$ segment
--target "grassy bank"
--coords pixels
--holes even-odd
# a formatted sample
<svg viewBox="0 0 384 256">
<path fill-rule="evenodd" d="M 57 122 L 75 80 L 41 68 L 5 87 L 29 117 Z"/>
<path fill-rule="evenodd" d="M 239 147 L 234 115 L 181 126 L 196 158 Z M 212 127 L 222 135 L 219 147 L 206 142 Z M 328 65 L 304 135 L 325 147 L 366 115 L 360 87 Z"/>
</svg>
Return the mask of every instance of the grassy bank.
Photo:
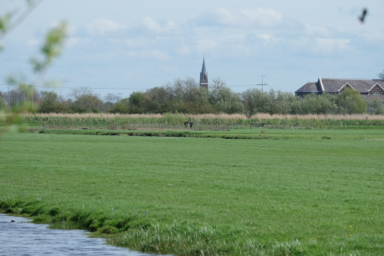
<svg viewBox="0 0 384 256">
<path fill-rule="evenodd" d="M 80 128 L 95 129 L 130 130 L 141 129 L 185 129 L 184 122 L 189 121 L 194 121 L 193 130 L 220 130 L 239 129 L 263 127 L 271 129 L 347 129 L 350 127 L 358 127 L 362 128 L 371 127 L 384 127 L 384 119 L 382 116 L 356 115 L 343 116 L 339 115 L 335 116 L 318 116 L 314 115 L 298 116 L 284 116 L 278 115 L 274 116 L 263 114 L 255 115 L 248 119 L 241 115 L 191 115 L 175 114 L 153 115 L 123 115 L 103 114 L 63 115 L 48 114 L 44 115 L 25 116 L 20 121 L 30 127 L 54 129 L 82 129 Z"/>
<path fill-rule="evenodd" d="M 384 237 L 382 213 L 384 208 L 383 189 L 383 141 L 375 141 L 342 139 L 334 140 L 301 139 L 279 140 L 227 140 L 155 137 L 61 135 L 41 134 L 6 135 L 0 143 L 0 207 L 4 212 L 34 216 L 35 222 L 51 223 L 54 228 L 84 228 L 106 237 L 109 243 L 146 252 L 167 253 L 184 255 L 382 255 L 384 250 Z"/>
<path fill-rule="evenodd" d="M 384 129 L 379 129 L 376 127 L 367 127 L 358 126 L 343 130 L 339 129 L 333 130 L 329 130 L 311 129 L 307 130 L 297 129 L 277 129 L 255 128 L 244 128 L 232 129 L 228 131 L 207 131 L 184 129 L 186 130 L 107 130 L 61 129 L 30 129 L 29 131 L 33 133 L 50 134 L 92 135 L 117 136 L 131 136 L 154 137 L 173 137 L 196 138 L 211 138 L 234 139 L 304 139 L 360 139 L 384 139 Z"/>
</svg>

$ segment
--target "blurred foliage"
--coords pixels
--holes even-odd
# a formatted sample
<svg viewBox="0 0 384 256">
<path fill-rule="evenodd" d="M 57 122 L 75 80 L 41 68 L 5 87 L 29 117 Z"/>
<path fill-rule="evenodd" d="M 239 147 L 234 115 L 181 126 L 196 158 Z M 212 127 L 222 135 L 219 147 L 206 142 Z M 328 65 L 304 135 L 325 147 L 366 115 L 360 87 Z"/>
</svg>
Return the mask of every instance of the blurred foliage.
<svg viewBox="0 0 384 256">
<path fill-rule="evenodd" d="M 36 92 L 35 86 L 42 86 L 45 75 L 53 61 L 56 58 L 61 54 L 66 36 L 67 26 L 65 22 L 61 22 L 56 26 L 50 29 L 47 33 L 43 44 L 40 50 L 41 58 L 31 58 L 31 62 L 33 70 L 36 74 L 36 83 L 27 82 L 26 76 L 21 75 L 15 76 L 15 75 L 7 77 L 7 82 L 15 88 L 7 93 L 6 97 L 3 96 L 0 101 L 0 108 L 2 112 L 0 114 L 0 136 L 4 133 L 9 131 L 11 127 L 19 122 L 21 114 L 28 112 L 35 112 L 39 106 L 34 99 Z M 40 1 L 27 1 L 27 7 L 23 13 L 16 17 L 15 14 L 10 13 L 6 14 L 0 18 L 0 40 L 10 31 L 19 25 L 24 19 Z M 42 92 L 44 100 L 40 105 L 40 109 L 44 111 L 50 111 L 53 104 L 57 104 L 57 94 L 50 92 Z M 4 101 L 7 101 L 8 107 L 4 108 Z"/>
</svg>

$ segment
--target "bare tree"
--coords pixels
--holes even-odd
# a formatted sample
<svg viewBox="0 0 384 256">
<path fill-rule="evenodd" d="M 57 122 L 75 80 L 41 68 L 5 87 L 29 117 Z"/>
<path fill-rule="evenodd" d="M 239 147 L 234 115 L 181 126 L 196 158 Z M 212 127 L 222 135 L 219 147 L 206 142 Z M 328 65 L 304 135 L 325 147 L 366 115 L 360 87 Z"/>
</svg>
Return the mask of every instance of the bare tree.
<svg viewBox="0 0 384 256">
<path fill-rule="evenodd" d="M 98 110 L 103 104 L 102 100 L 100 99 L 98 94 L 94 94 L 90 88 L 88 87 L 81 87 L 77 88 L 73 88 L 69 94 L 69 95 L 74 101 L 72 107 L 74 112 L 93 112 Z"/>
<path fill-rule="evenodd" d="M 378 74 L 378 75 L 380 79 L 384 79 L 384 69 L 382 72 Z"/>
<path fill-rule="evenodd" d="M 118 101 L 119 101 L 120 97 L 119 95 L 111 94 L 113 93 L 108 93 L 104 98 L 106 102 L 105 103 L 109 105 L 109 111 L 113 105 Z"/>
</svg>

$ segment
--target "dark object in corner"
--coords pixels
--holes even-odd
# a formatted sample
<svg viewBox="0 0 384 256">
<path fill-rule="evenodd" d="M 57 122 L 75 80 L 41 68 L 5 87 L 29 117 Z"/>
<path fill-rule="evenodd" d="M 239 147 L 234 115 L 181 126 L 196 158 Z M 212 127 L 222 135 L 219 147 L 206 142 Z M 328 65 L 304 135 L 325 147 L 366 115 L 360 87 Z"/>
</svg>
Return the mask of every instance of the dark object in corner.
<svg viewBox="0 0 384 256">
<path fill-rule="evenodd" d="M 359 19 L 361 23 L 364 23 L 365 18 L 368 12 L 367 9 L 363 9 L 362 14 L 360 17 L 357 18 Z"/>
<path fill-rule="evenodd" d="M 11 222 L 16 222 L 13 220 L 11 220 Z"/>
</svg>

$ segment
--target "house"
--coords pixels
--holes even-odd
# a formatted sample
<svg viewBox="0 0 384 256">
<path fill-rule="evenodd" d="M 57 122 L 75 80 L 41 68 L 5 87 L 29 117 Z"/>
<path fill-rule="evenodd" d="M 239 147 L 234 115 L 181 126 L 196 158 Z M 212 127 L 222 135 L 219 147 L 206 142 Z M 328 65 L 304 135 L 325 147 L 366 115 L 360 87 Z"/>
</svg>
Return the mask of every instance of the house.
<svg viewBox="0 0 384 256">
<path fill-rule="evenodd" d="M 350 88 L 354 90 L 359 92 L 365 99 L 370 100 L 375 97 L 379 97 L 384 103 L 384 79 L 334 79 L 322 78 L 320 77 L 317 82 L 309 82 L 307 83 L 296 91 L 295 92 L 296 96 L 304 97 L 304 96 L 312 93 L 321 94 L 325 92 L 332 94 L 337 94 L 341 92 L 346 88 Z"/>
</svg>

